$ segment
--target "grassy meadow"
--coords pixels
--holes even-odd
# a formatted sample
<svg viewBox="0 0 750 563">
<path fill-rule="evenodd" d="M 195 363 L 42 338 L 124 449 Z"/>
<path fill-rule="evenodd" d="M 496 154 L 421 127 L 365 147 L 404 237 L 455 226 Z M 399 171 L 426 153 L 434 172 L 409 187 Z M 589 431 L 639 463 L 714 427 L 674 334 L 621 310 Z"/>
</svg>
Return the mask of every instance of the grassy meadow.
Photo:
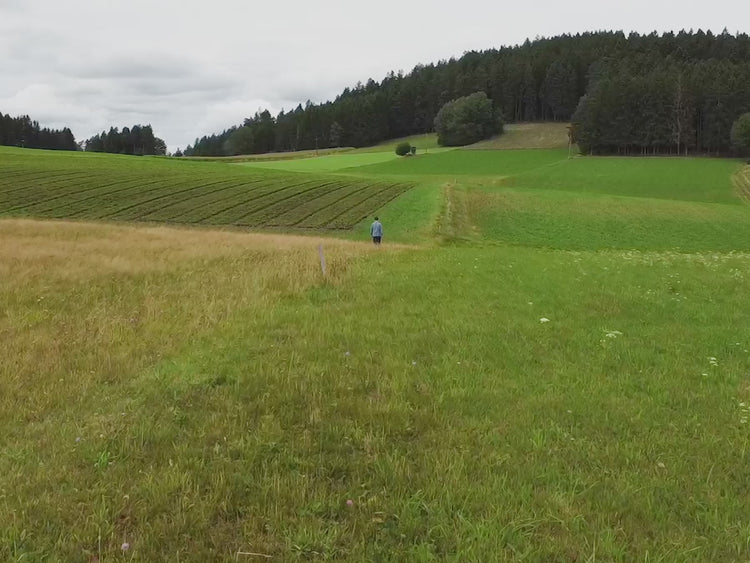
<svg viewBox="0 0 750 563">
<path fill-rule="evenodd" d="M 60 221 L 8 207 L 28 191 L 72 195 L 92 167 L 83 154 L 53 155 L 57 164 L 20 162 L 0 154 L 0 294 L 0 330 L 4 343 L 0 388 L 0 560 L 16 562 L 134 562 L 327 561 L 354 562 L 730 562 L 750 560 L 750 209 L 740 197 L 749 168 L 731 160 L 567 158 L 567 148 L 456 150 L 349 166 L 325 165 L 326 178 L 349 185 L 408 185 L 397 197 L 376 204 L 335 239 L 325 224 L 304 236 L 287 235 L 284 225 L 229 231 L 103 221 Z M 135 185 L 158 171 L 209 199 L 206 177 L 256 178 L 259 183 L 302 177 L 318 183 L 322 170 L 274 170 L 226 164 L 99 156 L 103 177 L 120 165 Z M 384 245 L 375 249 L 366 239 L 374 211 L 384 220 Z M 332 204 L 325 194 L 313 198 L 322 214 Z M 12 191 L 12 177 L 37 187 Z M 319 248 L 326 258 L 326 275 L 320 270 Z M 52 187 L 50 169 L 60 173 Z"/>
</svg>

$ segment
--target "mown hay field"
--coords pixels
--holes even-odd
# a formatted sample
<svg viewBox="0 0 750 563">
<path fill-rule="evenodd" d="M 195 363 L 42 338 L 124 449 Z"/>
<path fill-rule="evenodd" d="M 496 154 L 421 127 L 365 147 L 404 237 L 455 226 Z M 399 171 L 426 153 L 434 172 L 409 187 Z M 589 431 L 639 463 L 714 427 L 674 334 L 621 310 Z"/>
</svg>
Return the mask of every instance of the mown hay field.
<svg viewBox="0 0 750 563">
<path fill-rule="evenodd" d="M 0 215 L 65 219 L 170 223 L 251 227 L 307 229 L 347 229 L 413 186 L 407 182 L 371 181 L 339 176 L 303 175 L 286 172 L 251 170 L 224 164 L 196 162 L 174 162 L 164 159 L 124 157 L 112 155 L 72 154 L 0 148 Z"/>
</svg>

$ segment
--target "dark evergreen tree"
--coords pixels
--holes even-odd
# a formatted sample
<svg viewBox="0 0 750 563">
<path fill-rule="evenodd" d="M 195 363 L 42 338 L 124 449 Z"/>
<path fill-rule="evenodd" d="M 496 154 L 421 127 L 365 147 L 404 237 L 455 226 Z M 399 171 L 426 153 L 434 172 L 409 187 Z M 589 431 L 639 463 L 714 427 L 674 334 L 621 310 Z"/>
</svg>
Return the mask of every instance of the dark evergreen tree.
<svg viewBox="0 0 750 563">
<path fill-rule="evenodd" d="M 166 155 L 166 144 L 162 139 L 155 137 L 151 125 L 135 125 L 131 128 L 125 127 L 120 131 L 115 127 L 111 127 L 109 131 L 94 135 L 85 142 L 85 150 L 89 152 L 103 152 L 119 154 L 142 155 Z"/>
<path fill-rule="evenodd" d="M 38 122 L 34 121 L 27 115 L 13 118 L 9 115 L 5 115 L 0 112 L 0 145 L 4 145 L 53 150 L 79 150 L 71 130 L 66 127 L 61 130 L 55 130 L 47 128 L 41 128 Z"/>
<path fill-rule="evenodd" d="M 224 152 L 229 155 L 235 155 L 250 154 L 254 152 L 255 144 L 255 138 L 251 127 L 247 126 L 242 126 L 233 131 L 226 141 L 227 146 Z"/>
<path fill-rule="evenodd" d="M 342 146 L 342 140 L 344 131 L 340 124 L 335 120 L 331 125 L 329 136 L 329 140 L 330 146 L 335 148 Z"/>
</svg>

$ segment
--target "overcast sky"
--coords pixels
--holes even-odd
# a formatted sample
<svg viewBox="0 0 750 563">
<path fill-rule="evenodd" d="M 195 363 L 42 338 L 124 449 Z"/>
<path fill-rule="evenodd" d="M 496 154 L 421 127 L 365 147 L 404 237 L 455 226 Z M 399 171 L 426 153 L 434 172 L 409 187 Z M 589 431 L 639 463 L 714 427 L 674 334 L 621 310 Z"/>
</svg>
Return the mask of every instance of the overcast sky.
<svg viewBox="0 0 750 563">
<path fill-rule="evenodd" d="M 699 29 L 733 33 L 750 31 L 750 0 L 677 1 L 639 0 L 612 3 L 603 0 L 504 2 L 497 0 L 386 0 L 362 2 L 334 0 L 262 2 L 243 0 L 0 0 L 0 112 L 13 115 L 28 114 L 46 127 L 70 127 L 79 141 L 107 128 L 152 123 L 156 135 L 164 139 L 171 151 L 193 142 L 196 137 L 220 131 L 267 107 L 274 115 L 306 101 L 321 102 L 335 97 L 343 88 L 371 78 L 379 81 L 391 70 L 409 72 L 415 65 L 460 56 L 463 52 L 517 44 L 528 38 L 598 30 L 655 31 Z"/>
</svg>

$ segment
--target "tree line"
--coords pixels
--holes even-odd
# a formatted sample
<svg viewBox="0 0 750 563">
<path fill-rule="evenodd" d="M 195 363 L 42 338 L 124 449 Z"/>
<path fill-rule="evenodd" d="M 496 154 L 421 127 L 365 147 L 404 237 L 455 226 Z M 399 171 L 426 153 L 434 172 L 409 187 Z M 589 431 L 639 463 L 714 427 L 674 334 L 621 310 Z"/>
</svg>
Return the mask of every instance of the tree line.
<svg viewBox="0 0 750 563">
<path fill-rule="evenodd" d="M 586 94 L 582 98 L 572 119 L 572 135 L 583 153 L 604 154 L 685 154 L 694 153 L 720 155 L 732 153 L 731 131 L 734 123 L 743 113 L 750 112 L 750 62 L 737 63 L 727 60 L 715 60 L 687 62 L 668 59 L 659 61 L 633 61 L 627 60 L 614 63 L 604 63 L 595 69 Z"/>
<path fill-rule="evenodd" d="M 122 131 L 115 127 L 89 138 L 85 143 L 85 150 L 89 152 L 100 152 L 135 155 L 166 155 L 166 143 L 161 139 L 155 136 L 151 125 L 135 125 L 131 128 L 123 127 Z"/>
<path fill-rule="evenodd" d="M 538 39 L 516 46 L 477 52 L 468 52 L 459 58 L 416 67 L 409 73 L 389 73 L 380 83 L 372 79 L 343 90 L 333 101 L 316 104 L 309 102 L 273 116 L 265 109 L 220 133 L 201 137 L 185 149 L 185 155 L 214 156 L 346 146 L 368 146 L 384 140 L 432 131 L 437 112 L 449 101 L 478 92 L 485 92 L 506 122 L 551 120 L 570 121 L 585 94 L 587 104 L 627 121 L 638 106 L 631 98 L 631 110 L 615 111 L 618 101 L 603 92 L 614 91 L 619 79 L 618 71 L 626 72 L 639 85 L 651 84 L 644 92 L 632 85 L 628 90 L 639 98 L 657 90 L 656 101 L 678 89 L 683 96 L 679 112 L 686 115 L 694 108 L 696 138 L 687 145 L 687 151 L 724 152 L 730 136 L 723 116 L 720 127 L 713 122 L 713 115 L 734 113 L 742 104 L 732 90 L 740 86 L 740 92 L 746 92 L 747 79 L 743 70 L 739 79 L 723 79 L 727 73 L 744 67 L 750 59 L 750 37 L 745 34 L 713 33 L 700 31 L 641 35 L 618 32 L 597 32 Z M 641 152 L 629 137 L 626 146 L 609 142 L 611 136 L 600 127 L 590 146 L 596 152 Z M 649 151 L 675 150 L 676 142 L 649 144 Z M 692 131 L 686 117 L 680 122 L 688 128 L 680 133 L 681 152 Z M 704 77 L 722 76 L 719 81 L 701 85 L 701 90 L 690 89 Z M 655 102 L 653 111 L 660 112 L 659 127 L 663 128 L 663 113 L 669 111 Z M 667 70 L 678 86 L 659 75 Z M 711 103 L 722 108 L 718 113 L 711 109 Z"/>
<path fill-rule="evenodd" d="M 4 145 L 53 150 L 76 150 L 77 146 L 74 136 L 70 129 L 66 127 L 60 130 L 41 128 L 38 122 L 34 121 L 27 115 L 15 117 L 0 112 L 0 145 Z"/>
<path fill-rule="evenodd" d="M 37 121 L 33 121 L 28 115 L 13 117 L 0 112 L 0 145 L 15 146 L 28 148 L 75 151 L 83 149 L 87 151 L 139 155 L 165 155 L 167 151 L 166 142 L 155 136 L 151 125 L 136 125 L 131 128 L 125 127 L 121 131 L 114 127 L 92 137 L 79 145 L 70 129 L 66 127 L 60 130 L 42 128 Z"/>
</svg>

